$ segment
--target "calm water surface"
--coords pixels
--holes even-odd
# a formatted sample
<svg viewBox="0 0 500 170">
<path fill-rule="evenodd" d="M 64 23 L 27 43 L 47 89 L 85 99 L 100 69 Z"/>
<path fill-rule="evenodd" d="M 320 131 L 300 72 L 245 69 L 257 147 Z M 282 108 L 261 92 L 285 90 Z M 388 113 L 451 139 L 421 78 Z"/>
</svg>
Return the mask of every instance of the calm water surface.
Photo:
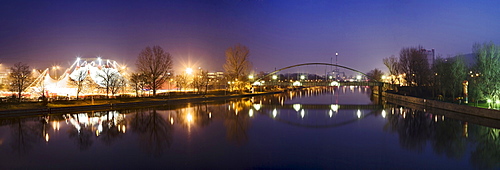
<svg viewBox="0 0 500 170">
<path fill-rule="evenodd" d="M 424 112 L 404 107 L 391 105 L 370 96 L 370 88 L 360 87 L 341 87 L 337 89 L 316 89 L 257 97 L 222 101 L 215 101 L 130 110 L 78 113 L 32 117 L 0 118 L 0 169 L 109 169 L 169 168 L 178 169 L 335 169 L 440 169 L 444 168 L 467 169 L 500 169 L 500 148 L 499 129 L 476 125 L 464 120 L 455 120 L 436 113 Z"/>
</svg>

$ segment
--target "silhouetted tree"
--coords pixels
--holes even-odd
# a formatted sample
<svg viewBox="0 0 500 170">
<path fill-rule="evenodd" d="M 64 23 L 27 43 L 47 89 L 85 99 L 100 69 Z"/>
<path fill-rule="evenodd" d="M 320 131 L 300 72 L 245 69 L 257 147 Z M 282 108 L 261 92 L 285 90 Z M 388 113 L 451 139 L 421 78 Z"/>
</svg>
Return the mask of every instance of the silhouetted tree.
<svg viewBox="0 0 500 170">
<path fill-rule="evenodd" d="M 178 89 L 181 90 L 186 87 L 187 87 L 189 83 L 188 80 L 188 79 L 186 74 L 180 74 L 175 76 L 175 82 Z"/>
<path fill-rule="evenodd" d="M 133 87 L 137 97 L 139 97 L 139 90 L 141 90 L 145 88 L 146 86 L 146 76 L 142 75 L 144 74 L 137 73 L 133 73 L 130 78 L 130 82 Z"/>
<path fill-rule="evenodd" d="M 391 82 L 392 84 L 395 83 L 395 79 L 398 79 L 398 76 L 400 73 L 398 58 L 396 58 L 393 54 L 392 56 L 388 58 L 384 58 L 383 61 L 384 64 L 388 69 L 391 76 Z M 400 82 L 399 79 L 398 82 Z"/>
<path fill-rule="evenodd" d="M 226 62 L 223 67 L 227 74 L 228 80 L 228 81 L 232 82 L 230 81 L 236 82 L 236 84 L 230 84 L 231 88 L 235 86 L 240 86 L 240 82 L 244 82 L 251 66 L 249 59 L 250 53 L 249 55 L 249 50 L 247 47 L 240 44 L 238 44 L 233 47 L 229 47 L 225 52 L 226 58 Z"/>
<path fill-rule="evenodd" d="M 375 81 L 380 82 L 382 81 L 382 77 L 384 73 L 380 70 L 376 68 L 367 73 L 368 78 L 369 76 L 370 81 Z"/>
<path fill-rule="evenodd" d="M 27 89 L 32 81 L 31 71 L 28 65 L 21 62 L 18 62 L 12 67 L 10 69 L 9 79 L 11 83 L 10 86 L 10 90 L 11 90 L 18 93 L 18 98 L 19 102 L 21 102 L 22 94 L 22 92 Z"/>
<path fill-rule="evenodd" d="M 153 95 L 156 95 L 156 90 L 160 88 L 170 77 L 172 69 L 172 62 L 171 55 L 163 50 L 160 46 L 154 46 L 151 48 L 147 47 L 141 51 L 136 62 L 137 68 L 139 69 L 139 73 L 145 76 L 146 83 L 150 86 L 152 91 L 153 91 Z"/>
<path fill-rule="evenodd" d="M 200 94 L 204 91 L 206 92 L 209 81 L 208 74 L 208 72 L 200 69 L 194 76 L 193 81 L 192 83 L 194 88 L 197 89 Z"/>
<path fill-rule="evenodd" d="M 85 69 L 86 67 L 82 68 L 78 68 L 77 70 L 73 71 L 77 73 L 71 76 L 70 77 L 70 84 L 76 86 L 76 97 L 77 101 L 79 99 L 79 95 L 82 91 L 84 87 L 84 84 L 86 84 L 85 80 L 86 80 L 88 69 Z"/>
<path fill-rule="evenodd" d="M 109 99 L 109 93 L 111 92 L 114 96 L 114 94 L 118 88 L 120 88 L 123 84 L 124 83 L 123 79 L 118 71 L 114 69 L 108 68 L 102 68 L 101 72 L 98 72 L 97 77 L 101 79 L 103 81 L 97 81 L 101 83 L 98 85 L 104 86 L 104 87 L 106 91 L 106 95 Z"/>
<path fill-rule="evenodd" d="M 430 68 L 425 51 L 422 46 L 416 46 L 418 47 L 403 48 L 400 52 L 399 64 L 399 68 L 401 72 L 405 74 L 405 79 L 409 86 L 417 86 L 419 87 L 428 85 L 429 81 L 429 77 L 432 72 L 431 72 Z"/>
</svg>

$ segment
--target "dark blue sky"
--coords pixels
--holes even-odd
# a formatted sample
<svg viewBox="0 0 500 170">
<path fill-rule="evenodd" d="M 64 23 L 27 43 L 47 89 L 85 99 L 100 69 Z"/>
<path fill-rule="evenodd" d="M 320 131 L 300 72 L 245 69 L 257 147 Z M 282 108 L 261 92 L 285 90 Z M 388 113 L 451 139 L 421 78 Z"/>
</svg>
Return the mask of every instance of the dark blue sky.
<svg viewBox="0 0 500 170">
<path fill-rule="evenodd" d="M 77 55 L 84 57 L 93 57 L 99 55 L 134 67 L 138 53 L 147 46 L 159 45 L 172 54 L 176 71 L 188 65 L 206 68 L 213 71 L 221 70 L 225 60 L 224 51 L 229 47 L 239 43 L 249 47 L 255 71 L 269 71 L 286 66 L 307 62 L 330 62 L 330 57 L 339 52 L 339 64 L 367 72 L 375 68 L 386 70 L 382 62 L 383 58 L 398 54 L 402 47 L 421 45 L 429 49 L 434 48 L 440 54 L 445 56 L 471 52 L 472 44 L 492 41 L 500 45 L 500 1 L 446 1 L 442 2 L 428 1 L 335 1 L 304 0 L 300 1 L 238 0 L 214 1 L 168 1 L 128 2 L 123 0 L 113 1 L 32 1 L 0 1 L 0 62 L 9 64 L 22 61 L 36 68 L 45 68 L 55 64 L 67 67 L 75 60 Z"/>
</svg>

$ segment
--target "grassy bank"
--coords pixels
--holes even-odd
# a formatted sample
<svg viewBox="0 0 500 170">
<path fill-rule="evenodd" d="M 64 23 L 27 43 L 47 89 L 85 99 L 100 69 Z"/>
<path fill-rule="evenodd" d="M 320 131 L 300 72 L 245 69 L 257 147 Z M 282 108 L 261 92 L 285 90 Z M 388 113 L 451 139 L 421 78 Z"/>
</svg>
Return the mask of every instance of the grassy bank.
<svg viewBox="0 0 500 170">
<path fill-rule="evenodd" d="M 158 101 L 163 101 L 185 99 L 213 98 L 216 97 L 233 97 L 249 95 L 251 93 L 232 93 L 216 92 L 218 91 L 206 94 L 184 93 L 180 93 L 160 94 L 155 97 L 144 97 L 136 98 L 138 97 L 128 98 L 100 99 L 93 99 L 71 100 L 62 100 L 52 101 L 47 103 L 39 102 L 32 102 L 10 103 L 0 103 L 0 111 L 20 110 L 41 109 L 71 107 L 81 106 L 102 105 L 110 104 L 129 103 L 151 102 Z M 256 94 L 264 94 L 276 92 L 277 91 L 272 91 L 268 92 L 253 93 Z"/>
</svg>

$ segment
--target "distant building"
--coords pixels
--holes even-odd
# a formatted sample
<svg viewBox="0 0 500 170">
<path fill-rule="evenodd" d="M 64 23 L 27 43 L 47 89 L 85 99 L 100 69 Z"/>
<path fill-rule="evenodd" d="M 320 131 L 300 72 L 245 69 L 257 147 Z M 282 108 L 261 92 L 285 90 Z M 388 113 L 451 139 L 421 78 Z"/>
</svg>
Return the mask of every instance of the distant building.
<svg viewBox="0 0 500 170">
<path fill-rule="evenodd" d="M 421 49 L 424 53 L 426 56 L 430 67 L 432 67 L 433 64 L 435 60 L 435 49 L 429 49 L 431 50 L 425 49 Z"/>
<path fill-rule="evenodd" d="M 224 77 L 224 73 L 222 72 L 211 72 L 207 73 L 208 78 L 211 79 L 223 79 Z"/>
<path fill-rule="evenodd" d="M 0 84 L 7 84 L 8 82 L 8 76 L 9 72 L 7 68 L 3 66 L 4 65 L 0 63 Z"/>
<path fill-rule="evenodd" d="M 216 72 L 216 78 L 219 79 L 223 79 L 224 77 L 224 73 L 220 71 L 218 72 Z"/>
</svg>

